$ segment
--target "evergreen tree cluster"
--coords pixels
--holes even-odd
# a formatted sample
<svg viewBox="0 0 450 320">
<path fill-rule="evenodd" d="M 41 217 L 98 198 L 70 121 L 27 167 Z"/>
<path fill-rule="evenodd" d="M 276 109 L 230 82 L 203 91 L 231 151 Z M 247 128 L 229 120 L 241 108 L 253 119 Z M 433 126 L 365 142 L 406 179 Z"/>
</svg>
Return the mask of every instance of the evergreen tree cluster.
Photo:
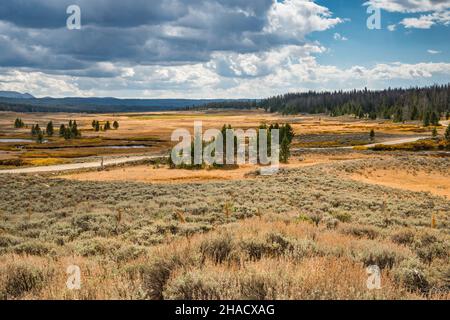
<svg viewBox="0 0 450 320">
<path fill-rule="evenodd" d="M 21 128 L 25 127 L 25 123 L 23 122 L 21 118 L 16 118 L 14 125 L 15 128 Z"/>
<path fill-rule="evenodd" d="M 35 137 L 37 143 L 42 143 L 44 140 L 44 131 L 40 128 L 39 124 L 35 124 L 37 125 L 32 125 L 31 131 L 31 135 L 34 137 Z"/>
<path fill-rule="evenodd" d="M 98 120 L 93 120 L 92 123 L 92 127 L 96 132 L 103 131 L 112 130 L 110 121 L 106 121 L 106 123 L 102 126 Z M 119 127 L 119 123 L 116 121 L 114 121 L 112 126 L 116 131 Z"/>
<path fill-rule="evenodd" d="M 423 121 L 425 125 L 437 125 L 441 116 L 450 117 L 450 84 L 445 85 L 436 85 L 422 88 L 398 89 L 388 89 L 380 91 L 362 90 L 323 92 L 290 93 L 269 98 L 259 102 L 258 106 L 270 112 L 279 112 L 283 114 L 291 114 L 308 113 L 313 114 L 324 113 L 332 116 L 353 115 L 360 118 L 377 119 L 391 119 L 397 122 L 412 120 L 418 120 Z"/>
<path fill-rule="evenodd" d="M 63 124 L 61 124 L 59 131 L 59 135 L 67 140 L 68 140 L 81 137 L 81 130 L 79 130 L 77 124 L 76 120 L 70 120 L 67 126 L 66 126 Z"/>
<path fill-rule="evenodd" d="M 269 126 L 263 124 L 257 129 L 265 129 L 267 133 L 267 155 L 271 157 L 271 144 L 272 130 L 277 129 L 279 130 L 280 147 L 280 162 L 287 163 L 290 156 L 290 149 L 294 136 L 293 128 L 289 124 L 281 125 L 277 123 Z M 184 164 L 178 167 L 174 164 L 171 153 L 169 156 L 169 164 L 171 168 L 198 169 L 205 167 L 205 163 L 195 165 L 194 152 L 196 143 L 202 145 L 202 155 L 204 150 L 211 142 L 202 141 L 200 136 L 195 136 L 190 146 L 191 152 L 190 154 L 191 158 L 191 165 Z M 231 130 L 233 129 L 231 125 L 224 125 L 221 130 L 221 132 L 223 139 L 223 163 L 226 164 L 227 146 L 227 130 Z M 257 130 L 257 158 L 258 163 L 261 163 L 259 156 L 260 143 L 260 131 Z M 234 148 L 233 153 L 235 157 L 238 154 L 237 143 L 238 138 L 235 134 L 233 137 L 234 141 Z M 225 165 L 214 163 L 212 167 L 222 167 Z M 215 152 L 213 152 L 213 156 L 215 156 Z"/>
</svg>

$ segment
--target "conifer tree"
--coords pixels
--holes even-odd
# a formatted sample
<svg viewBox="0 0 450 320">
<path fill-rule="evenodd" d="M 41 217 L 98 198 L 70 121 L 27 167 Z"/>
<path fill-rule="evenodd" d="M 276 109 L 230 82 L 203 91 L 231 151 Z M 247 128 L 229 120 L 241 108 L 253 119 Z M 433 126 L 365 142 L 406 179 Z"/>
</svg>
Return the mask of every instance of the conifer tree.
<svg viewBox="0 0 450 320">
<path fill-rule="evenodd" d="M 432 133 L 432 137 L 435 138 L 438 136 L 438 132 L 436 127 L 433 127 Z"/>
<path fill-rule="evenodd" d="M 375 130 L 373 129 L 371 129 L 370 134 L 370 139 L 372 142 L 375 138 Z"/>
<path fill-rule="evenodd" d="M 46 131 L 46 132 L 48 136 L 53 136 L 54 132 L 54 129 L 52 121 L 51 121 L 47 124 Z"/>
<path fill-rule="evenodd" d="M 280 148 L 280 161 L 283 163 L 287 163 L 290 156 L 290 144 L 287 136 L 285 135 L 283 138 Z"/>
<path fill-rule="evenodd" d="M 59 134 L 62 138 L 63 136 L 64 138 L 65 134 L 66 129 L 64 124 L 62 124 L 60 125 Z"/>
</svg>

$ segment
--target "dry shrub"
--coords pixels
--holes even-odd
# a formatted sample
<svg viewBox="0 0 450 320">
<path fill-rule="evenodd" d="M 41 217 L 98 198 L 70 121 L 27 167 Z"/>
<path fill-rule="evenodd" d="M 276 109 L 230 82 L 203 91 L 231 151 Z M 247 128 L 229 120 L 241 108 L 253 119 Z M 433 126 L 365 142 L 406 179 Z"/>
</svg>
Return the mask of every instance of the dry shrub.
<svg viewBox="0 0 450 320">
<path fill-rule="evenodd" d="M 402 261 L 412 256 L 411 252 L 404 247 L 400 247 L 390 244 L 379 243 L 374 241 L 369 240 L 365 240 L 357 243 L 357 250 L 352 252 L 358 261 L 362 262 L 365 266 L 376 265 L 380 268 L 383 269 L 387 268 L 391 269 L 393 266 L 398 264 Z"/>
<path fill-rule="evenodd" d="M 228 260 L 230 256 L 235 248 L 234 240 L 230 234 L 226 233 L 221 233 L 211 237 L 211 236 L 202 241 L 199 248 L 202 255 L 204 259 L 208 258 L 209 259 L 216 263 L 222 263 L 227 260 Z"/>
<path fill-rule="evenodd" d="M 200 258 L 192 251 L 190 247 L 184 247 L 177 249 L 172 246 L 169 250 L 157 251 L 150 253 L 151 259 L 140 264 L 133 266 L 134 272 L 140 278 L 142 290 L 144 291 L 146 298 L 154 300 L 162 300 L 164 297 L 163 293 L 167 282 L 173 273 L 180 269 L 182 269 L 199 264 Z"/>
<path fill-rule="evenodd" d="M 391 240 L 395 243 L 403 245 L 410 245 L 414 242 L 415 238 L 415 234 L 414 233 L 411 229 L 406 229 L 406 228 L 396 232 L 391 235 Z"/>
<path fill-rule="evenodd" d="M 335 211 L 331 213 L 332 216 L 341 222 L 346 223 L 350 222 L 352 220 L 352 216 L 350 213 L 342 211 Z"/>
<path fill-rule="evenodd" d="M 215 300 L 234 297 L 236 294 L 229 294 L 233 287 L 233 279 L 228 270 L 221 270 L 221 272 L 216 272 L 214 266 L 211 266 L 212 271 L 207 269 L 199 270 L 193 270 L 174 275 L 168 282 L 164 291 L 164 299 L 171 300 Z"/>
<path fill-rule="evenodd" d="M 394 278 L 398 283 L 405 287 L 409 290 L 414 291 L 419 291 L 425 294 L 429 289 L 429 282 L 427 276 L 425 272 L 425 268 L 421 262 L 414 259 L 409 259 L 400 263 L 400 265 L 393 270 Z"/>
<path fill-rule="evenodd" d="M 41 269 L 29 264 L 21 263 L 13 263 L 8 264 L 1 269 L 1 276 L 2 280 L 0 290 L 0 295 L 2 299 L 11 299 L 20 298 L 22 295 L 41 289 L 49 278 L 49 271 L 46 272 Z"/>
<path fill-rule="evenodd" d="M 27 242 L 21 243 L 13 247 L 12 250 L 17 254 L 23 254 L 39 256 L 43 256 L 47 255 L 53 251 L 55 247 L 50 244 L 38 241 L 29 241 Z"/>
<path fill-rule="evenodd" d="M 276 299 L 277 283 L 278 279 L 274 277 L 272 273 L 267 270 L 259 270 L 259 272 L 255 272 L 245 273 L 239 278 L 240 286 L 240 295 L 239 299 L 250 300 L 265 300 Z"/>
<path fill-rule="evenodd" d="M 372 240 L 378 238 L 380 234 L 380 230 L 375 227 L 368 226 L 354 225 L 345 225 L 341 230 L 342 233 L 346 235 L 350 235 L 359 238 L 367 238 Z"/>
</svg>

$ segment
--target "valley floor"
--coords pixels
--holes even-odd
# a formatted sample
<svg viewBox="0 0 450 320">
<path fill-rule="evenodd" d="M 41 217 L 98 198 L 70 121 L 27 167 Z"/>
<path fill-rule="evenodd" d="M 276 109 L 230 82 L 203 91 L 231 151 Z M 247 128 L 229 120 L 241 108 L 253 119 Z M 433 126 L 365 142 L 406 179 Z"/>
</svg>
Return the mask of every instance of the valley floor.
<svg viewBox="0 0 450 320">
<path fill-rule="evenodd" d="M 265 177 L 255 175 L 234 177 L 227 181 L 187 179 L 181 183 L 163 183 L 168 170 L 150 166 L 126 167 L 98 173 L 90 182 L 89 172 L 60 177 L 41 175 L 0 175 L 0 297 L 10 299 L 322 299 L 449 299 L 450 251 L 450 201 L 437 193 L 409 191 L 408 183 L 392 187 L 359 180 L 365 176 L 372 179 L 384 174 L 385 167 L 396 168 L 397 176 L 441 177 L 439 185 L 449 180 L 448 158 L 402 154 L 386 156 L 369 156 L 363 151 L 356 160 L 354 152 L 324 152 L 300 156 L 275 176 Z M 376 265 L 382 269 L 382 290 L 368 291 L 366 267 Z M 70 290 L 66 288 L 67 268 L 71 265 L 80 266 L 82 283 L 81 290 Z M 159 171 L 163 180 L 142 183 L 138 176 Z"/>
</svg>

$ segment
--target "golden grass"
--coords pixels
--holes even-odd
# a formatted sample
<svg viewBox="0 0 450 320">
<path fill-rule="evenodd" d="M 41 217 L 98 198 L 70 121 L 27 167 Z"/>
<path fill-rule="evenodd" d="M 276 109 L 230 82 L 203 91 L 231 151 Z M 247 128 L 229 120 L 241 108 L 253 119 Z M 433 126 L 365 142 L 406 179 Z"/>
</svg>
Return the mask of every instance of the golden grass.
<svg viewBox="0 0 450 320">
<path fill-rule="evenodd" d="M 251 179 L 255 178 L 254 173 L 261 167 L 254 165 L 242 165 L 237 168 L 227 169 L 207 169 L 197 170 L 171 169 L 166 166 L 159 166 L 155 167 L 143 165 L 126 167 L 97 172 L 86 172 L 69 174 L 65 174 L 59 177 L 65 179 L 83 181 L 132 181 L 150 183 L 175 184 L 184 183 L 202 183 L 218 181 Z M 358 158 L 365 158 L 365 156 L 358 156 L 350 155 L 339 157 L 315 155 L 305 155 L 305 158 L 292 158 L 288 164 L 281 164 L 280 168 L 291 169 L 300 168 L 322 164 L 354 160 Z"/>
<path fill-rule="evenodd" d="M 59 158 L 50 158 L 47 157 L 43 158 L 35 158 L 27 160 L 23 163 L 26 165 L 37 166 L 42 166 L 57 165 L 66 163 L 69 161 Z"/>
<path fill-rule="evenodd" d="M 146 256 L 119 265 L 108 260 L 101 260 L 69 255 L 51 259 L 11 254 L 0 256 L 0 290 L 4 287 L 9 268 L 22 265 L 38 270 L 42 276 L 42 284 L 14 298 L 27 299 L 137 299 L 162 297 L 168 299 L 319 299 L 450 299 L 449 293 L 434 293 L 427 296 L 407 289 L 394 279 L 393 272 L 386 268 L 382 273 L 382 289 L 371 291 L 366 286 L 367 276 L 365 267 L 359 257 L 372 250 L 385 250 L 405 259 L 412 256 L 411 250 L 386 240 L 373 241 L 345 235 L 336 230 L 329 230 L 306 223 L 293 223 L 294 216 L 265 215 L 261 218 L 253 218 L 223 227 L 209 234 L 197 235 L 152 248 Z M 262 244 L 263 240 L 274 236 L 305 245 L 304 251 L 280 251 L 282 243 L 274 244 L 258 258 L 251 258 L 241 246 L 246 243 Z M 66 270 L 69 265 L 78 265 L 82 271 L 81 290 L 70 291 L 66 288 L 67 275 Z M 231 250 L 223 252 L 222 245 Z"/>
<path fill-rule="evenodd" d="M 395 169 L 378 169 L 365 172 L 362 172 L 351 175 L 351 178 L 357 181 L 373 184 L 419 192 L 427 192 L 450 199 L 450 179 L 439 172 L 431 172 L 419 171 L 411 172 L 399 168 Z"/>
</svg>

